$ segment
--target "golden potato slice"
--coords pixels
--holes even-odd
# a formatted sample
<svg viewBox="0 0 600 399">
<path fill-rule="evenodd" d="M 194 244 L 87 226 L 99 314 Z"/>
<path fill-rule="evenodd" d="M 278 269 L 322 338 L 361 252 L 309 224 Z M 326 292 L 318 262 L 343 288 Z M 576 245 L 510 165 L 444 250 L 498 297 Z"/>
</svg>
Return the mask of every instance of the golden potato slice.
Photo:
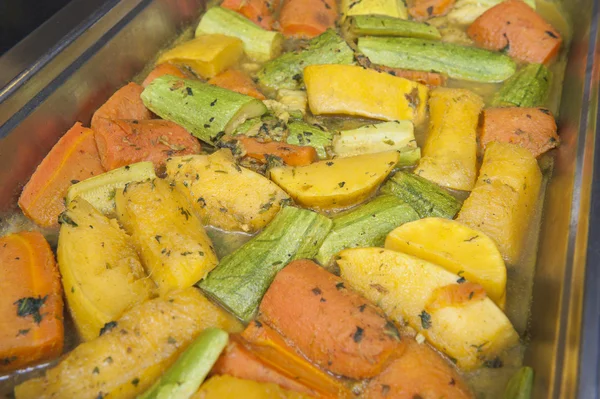
<svg viewBox="0 0 600 399">
<path fill-rule="evenodd" d="M 208 327 L 218 327 L 229 332 L 238 332 L 243 327 L 236 319 L 204 297 L 197 288 L 189 288 L 138 305 L 127 312 L 119 319 L 101 336 L 91 341 L 83 343 L 66 355 L 56 367 L 50 369 L 41 377 L 29 380 L 15 388 L 16 399 L 82 398 L 96 398 L 103 397 L 121 399 L 137 397 L 152 385 L 169 367 L 201 331 Z"/>
<path fill-rule="evenodd" d="M 115 200 L 118 220 L 133 238 L 137 250 L 140 255 L 148 275 L 157 285 L 161 296 L 171 291 L 190 287 L 202 279 L 219 263 L 210 239 L 187 198 L 178 189 L 171 187 L 166 180 L 156 179 L 151 181 L 129 183 L 124 189 L 116 191 Z"/>
<path fill-rule="evenodd" d="M 461 283 L 460 277 L 434 264 L 400 252 L 379 248 L 358 248 L 345 250 L 340 253 L 337 263 L 341 271 L 341 276 L 351 284 L 353 288 L 382 308 L 387 315 L 397 320 L 402 320 L 426 337 L 431 344 L 454 360 L 459 367 L 465 370 L 471 370 L 489 361 L 493 361 L 501 352 L 517 343 L 519 336 L 504 313 L 487 297 L 480 286 L 470 282 Z"/>
<path fill-rule="evenodd" d="M 385 248 L 409 254 L 436 264 L 457 275 L 482 286 L 490 298 L 503 310 L 505 304 L 507 274 L 505 265 L 501 255 L 494 242 L 485 234 L 474 230 L 456 221 L 440 218 L 425 218 L 402 225 L 389 233 L 385 242 Z"/>
<path fill-rule="evenodd" d="M 198 36 L 171 49 L 162 54 L 157 61 L 157 64 L 167 63 L 181 64 L 189 66 L 194 72 L 204 78 L 210 78 L 216 75 L 222 71 L 237 63 L 243 54 L 243 44 L 241 40 L 237 38 L 218 34 L 207 34 Z"/>
<path fill-rule="evenodd" d="M 396 120 L 410 120 L 416 125 L 422 122 L 426 113 L 428 90 L 426 86 L 413 81 L 368 69 L 359 66 L 333 64 L 329 65 L 315 65 L 307 66 L 304 70 L 304 81 L 306 86 L 309 106 L 314 115 L 329 115 L 333 114 L 356 115 L 375 119 L 391 121 Z"/>
<path fill-rule="evenodd" d="M 430 111 L 430 119 L 427 138 L 423 151 L 422 157 L 414 173 L 436 183 L 441 186 L 458 190 L 471 190 L 474 185 L 477 173 L 477 129 L 480 112 L 484 105 L 483 99 L 475 93 L 465 89 L 437 88 L 431 92 L 429 103 Z"/>
<path fill-rule="evenodd" d="M 464 203 L 458 215 L 456 220 L 472 228 L 487 234 L 496 244 L 505 261 L 509 264 L 514 265 L 518 263 L 523 252 L 523 246 L 539 200 L 542 180 L 542 175 L 536 159 L 529 151 L 516 145 L 507 143 L 493 142 L 487 146 L 477 182 L 475 187 Z"/>
<path fill-rule="evenodd" d="M 147 277 L 131 238 L 121 229 L 116 221 L 107 218 L 81 197 L 77 197 L 69 203 L 68 208 L 60 217 L 61 225 L 59 236 L 57 254 L 60 272 L 68 306 L 78 332 L 84 340 L 90 340 L 98 336 L 105 324 L 117 320 L 127 309 L 152 297 L 155 293 L 156 287 L 153 281 Z"/>
<path fill-rule="evenodd" d="M 361 155 L 317 162 L 307 166 L 289 167 L 277 167 L 270 170 L 271 179 L 281 187 L 298 203 L 309 208 L 320 210 L 332 210 L 346 208 L 361 203 L 374 193 L 398 162 L 399 155 L 396 151 Z"/>
<path fill-rule="evenodd" d="M 261 175 L 236 164 L 229 149 L 222 149 L 210 155 L 198 155 L 169 158 L 166 163 L 168 178 L 180 184 L 180 188 L 188 197 L 204 223 L 226 230 L 253 232 L 261 229 L 273 219 L 280 209 L 282 204 L 289 200 L 288 195 L 273 182 Z"/>
</svg>

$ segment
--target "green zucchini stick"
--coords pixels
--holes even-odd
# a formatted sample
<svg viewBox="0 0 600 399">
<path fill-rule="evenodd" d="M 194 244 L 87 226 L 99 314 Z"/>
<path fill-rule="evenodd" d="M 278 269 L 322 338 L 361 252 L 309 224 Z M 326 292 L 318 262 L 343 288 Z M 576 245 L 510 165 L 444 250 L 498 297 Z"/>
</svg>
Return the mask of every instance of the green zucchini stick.
<svg viewBox="0 0 600 399">
<path fill-rule="evenodd" d="M 215 86 L 195 80 L 182 79 L 172 76 L 166 75 L 153 80 L 142 92 L 141 97 L 146 107 L 162 118 L 179 124 L 196 137 L 207 143 L 213 143 L 224 134 L 229 134 L 239 125 L 248 119 L 260 116 L 267 112 L 266 106 L 258 99 Z"/>
<path fill-rule="evenodd" d="M 227 344 L 228 340 L 228 335 L 225 331 L 213 327 L 209 327 L 202 332 L 179 357 L 176 361 L 161 377 L 150 389 L 138 397 L 138 399 L 188 399 L 196 392 L 208 374 L 221 353 Z"/>
<path fill-rule="evenodd" d="M 363 37 L 358 39 L 358 49 L 373 63 L 395 68 L 432 71 L 446 74 L 452 78 L 471 81 L 484 82 L 501 82 L 512 76 L 516 69 L 516 64 L 511 58 L 503 54 L 473 47 L 466 47 L 450 43 L 412 38 L 368 37 Z"/>
</svg>

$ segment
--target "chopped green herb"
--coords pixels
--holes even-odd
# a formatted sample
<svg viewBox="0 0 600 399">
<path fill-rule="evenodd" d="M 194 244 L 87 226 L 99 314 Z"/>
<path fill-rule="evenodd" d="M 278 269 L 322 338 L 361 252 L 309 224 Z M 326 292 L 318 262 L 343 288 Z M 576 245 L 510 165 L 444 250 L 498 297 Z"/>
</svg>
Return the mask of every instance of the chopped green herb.
<svg viewBox="0 0 600 399">
<path fill-rule="evenodd" d="M 30 315 L 32 316 L 34 321 L 38 324 L 42 321 L 42 316 L 40 313 L 40 309 L 44 304 L 48 296 L 42 297 L 38 295 L 38 298 L 30 297 L 22 298 L 13 303 L 17 306 L 17 315 L 20 317 L 26 317 Z"/>
<path fill-rule="evenodd" d="M 421 320 L 421 322 L 422 328 L 427 329 L 429 329 L 431 326 L 431 317 L 424 309 L 419 316 Z"/>
</svg>

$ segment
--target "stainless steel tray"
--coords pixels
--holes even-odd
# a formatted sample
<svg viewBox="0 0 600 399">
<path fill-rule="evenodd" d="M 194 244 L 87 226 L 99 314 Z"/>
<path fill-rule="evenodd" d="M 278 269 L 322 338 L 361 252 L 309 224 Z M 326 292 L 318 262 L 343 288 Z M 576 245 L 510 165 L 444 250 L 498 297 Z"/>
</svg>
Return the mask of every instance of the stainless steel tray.
<svg viewBox="0 0 600 399">
<path fill-rule="evenodd" d="M 573 27 L 571 47 L 564 82 L 559 121 L 562 144 L 556 155 L 553 176 L 547 188 L 534 281 L 532 316 L 529 330 L 531 341 L 524 361 L 536 369 L 535 398 L 598 398 L 598 307 L 598 296 L 594 284 L 599 277 L 596 265 L 589 265 L 586 285 L 586 259 L 588 252 L 588 239 L 591 195 L 592 190 L 600 72 L 597 21 L 599 9 L 596 0 L 565 0 L 560 2 Z M 6 84 L 0 93 L 0 218 L 16 209 L 16 201 L 22 187 L 36 167 L 62 134 L 77 120 L 88 123 L 93 112 L 117 89 L 138 73 L 156 53 L 181 32 L 183 27 L 199 16 L 205 4 L 204 0 L 127 0 L 102 2 L 97 0 L 88 2 L 91 17 L 76 25 L 57 47 L 40 53 L 34 66 L 18 71 L 23 59 L 44 33 L 39 31 L 27 40 L 30 47 L 19 46 L 0 60 L 0 66 L 12 66 L 0 68 L 0 84 Z M 584 293 L 590 298 L 585 314 L 590 319 L 584 320 Z"/>
</svg>

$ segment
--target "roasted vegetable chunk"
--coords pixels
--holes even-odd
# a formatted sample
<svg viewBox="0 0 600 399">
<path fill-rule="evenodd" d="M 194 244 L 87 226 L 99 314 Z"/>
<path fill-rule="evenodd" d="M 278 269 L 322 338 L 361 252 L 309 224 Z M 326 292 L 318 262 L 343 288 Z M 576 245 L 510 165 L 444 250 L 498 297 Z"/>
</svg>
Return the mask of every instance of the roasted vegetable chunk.
<svg viewBox="0 0 600 399">
<path fill-rule="evenodd" d="M 273 219 L 283 204 L 289 200 L 288 195 L 275 184 L 261 175 L 250 170 L 237 165 L 230 151 L 225 148 L 210 155 L 203 155 L 171 158 L 167 163 L 167 173 L 169 178 L 182 185 L 181 190 L 188 195 L 191 202 L 204 223 L 227 230 L 254 232 L 262 228 Z"/>
<path fill-rule="evenodd" d="M 202 330 L 208 327 L 218 327 L 229 332 L 239 331 L 241 327 L 239 322 L 202 296 L 196 288 L 189 288 L 164 297 L 148 301 L 135 307 L 106 327 L 103 335 L 91 341 L 81 344 L 71 352 L 55 367 L 47 371 L 44 376 L 30 380 L 16 387 L 15 394 L 18 399 L 87 398 L 109 397 L 122 399 L 136 397 L 150 387 L 165 370 L 176 361 L 178 356 Z"/>
<path fill-rule="evenodd" d="M 159 293 L 163 295 L 172 290 L 188 288 L 203 278 L 217 265 L 218 261 L 211 242 L 187 198 L 178 189 L 171 187 L 166 180 L 156 179 L 151 181 L 128 184 L 125 189 L 117 191 L 115 198 L 117 215 L 119 221 L 131 235 L 149 277 L 157 284 Z"/>
<path fill-rule="evenodd" d="M 77 198 L 70 202 L 68 210 L 61 215 L 61 226 L 57 252 L 59 266 L 69 310 L 79 333 L 84 340 L 90 340 L 98 336 L 106 325 L 118 319 L 127 309 L 152 297 L 156 289 L 154 282 L 147 277 L 131 238 L 120 228 L 115 220 L 108 219 L 83 199 Z"/>
</svg>

